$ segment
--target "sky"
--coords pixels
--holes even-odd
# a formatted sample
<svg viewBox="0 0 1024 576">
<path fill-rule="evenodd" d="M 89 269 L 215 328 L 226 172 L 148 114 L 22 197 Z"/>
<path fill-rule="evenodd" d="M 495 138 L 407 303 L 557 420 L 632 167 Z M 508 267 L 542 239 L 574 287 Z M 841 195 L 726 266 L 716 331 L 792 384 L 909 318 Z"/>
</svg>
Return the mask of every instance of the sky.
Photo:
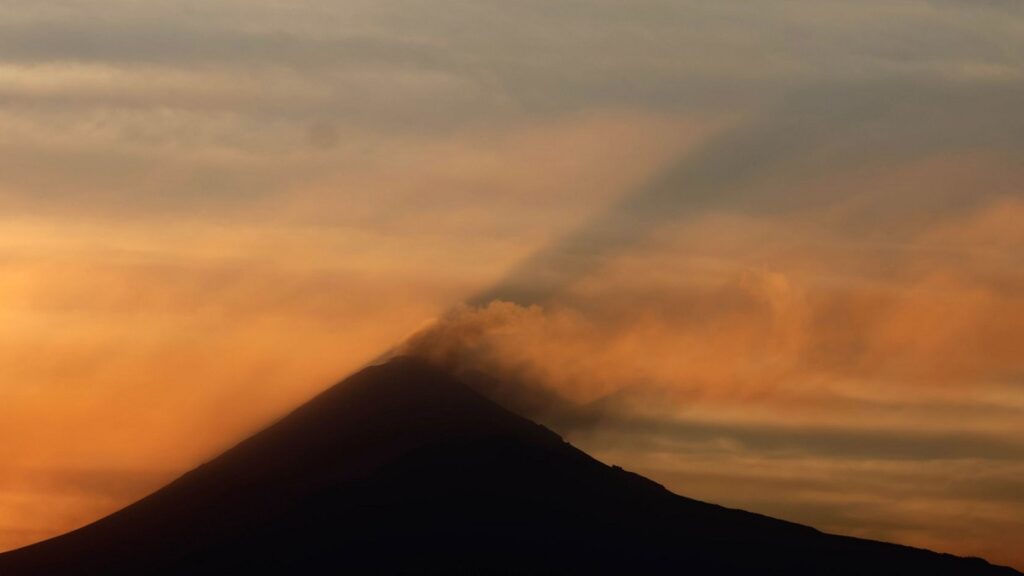
<svg viewBox="0 0 1024 576">
<path fill-rule="evenodd" d="M 595 456 L 649 476 L 681 494 L 814 525 L 824 530 L 940 549 L 1024 568 L 1024 161 L 1024 7 L 1014 0 L 704 2 L 695 0 L 461 1 L 0 1 L 0 549 L 14 548 L 80 526 L 143 496 L 413 335 L 429 335 L 421 352 L 549 388 L 575 402 L 613 408 L 614 417 L 558 430 Z"/>
</svg>

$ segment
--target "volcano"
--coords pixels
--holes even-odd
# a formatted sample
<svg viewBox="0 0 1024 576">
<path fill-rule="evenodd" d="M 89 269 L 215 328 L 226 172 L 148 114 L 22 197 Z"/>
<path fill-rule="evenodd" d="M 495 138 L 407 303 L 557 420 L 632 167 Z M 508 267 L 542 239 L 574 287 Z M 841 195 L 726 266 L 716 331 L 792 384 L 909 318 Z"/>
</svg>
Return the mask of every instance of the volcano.
<svg viewBox="0 0 1024 576">
<path fill-rule="evenodd" d="M 805 526 L 684 498 L 645 478 L 595 460 L 549 430 L 490 401 L 447 372 L 407 356 L 361 370 L 266 429 L 144 499 L 86 527 L 48 541 L 0 555 L 0 576 L 56 576 L 446 573 L 485 574 L 643 573 L 654 574 L 1020 574 L 975 558 L 963 558 L 891 544 L 826 534 Z"/>
</svg>

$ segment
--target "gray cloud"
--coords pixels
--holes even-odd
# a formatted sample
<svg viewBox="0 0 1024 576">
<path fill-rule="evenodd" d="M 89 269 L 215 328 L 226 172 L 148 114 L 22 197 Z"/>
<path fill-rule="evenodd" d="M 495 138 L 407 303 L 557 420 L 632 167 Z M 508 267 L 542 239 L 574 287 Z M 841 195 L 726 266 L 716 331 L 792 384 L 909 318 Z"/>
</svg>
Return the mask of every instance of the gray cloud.
<svg viewBox="0 0 1024 576">
<path fill-rule="evenodd" d="M 681 161 L 648 188 L 613 208 L 618 217 L 597 217 L 593 225 L 522 268 L 522 275 L 546 276 L 544 269 L 579 266 L 581 245 L 616 243 L 648 224 L 647 213 L 677 214 L 698 205 L 755 204 L 738 189 L 784 170 L 823 171 L 876 146 L 889 147 L 888 129 L 896 141 L 993 145 L 1001 134 L 1010 148 L 1019 145 L 1019 125 L 1001 123 L 1020 94 L 1022 48 L 1019 19 L 1007 18 L 1001 9 L 975 9 L 958 2 L 913 5 L 871 4 L 887 20 L 884 28 L 864 23 L 869 8 L 838 2 L 765 2 L 751 12 L 698 1 L 585 2 L 467 2 L 452 0 L 426 5 L 367 1 L 278 3 L 222 1 L 166 4 L 119 1 L 96 4 L 53 2 L 14 6 L 0 15 L 0 124 L 10 150 L 30 149 L 33 157 L 6 165 L 0 186 L 34 192 L 51 188 L 17 167 L 44 163 L 66 173 L 63 181 L 105 188 L 110 170 L 78 171 L 60 148 L 81 141 L 98 165 L 141 163 L 148 170 L 167 161 L 167 142 L 198 152 L 244 154 L 265 171 L 296 171 L 287 160 L 313 123 L 329 117 L 341 133 L 407 137 L 617 107 L 691 115 L 731 113 L 750 121 Z M 174 182 L 166 193 L 128 169 L 123 192 L 109 194 L 112 205 L 164 206 L 161 196 L 179 193 L 191 200 L 214 193 L 209 186 Z M 232 190 L 238 203 L 251 200 L 251 181 L 225 176 L 203 179 Z M 17 140 L 24 132 L 51 136 L 41 143 Z M 52 138 L 56 121 L 75 137 Z M 100 147 L 90 141 L 98 131 L 109 136 Z M 279 177 L 271 188 L 279 192 L 288 185 Z M 108 203 L 101 197 L 89 200 L 101 210 Z M 135 159 L 116 153 L 127 146 Z M 792 197 L 785 207 L 809 199 Z"/>
<path fill-rule="evenodd" d="M 557 296 L 566 285 L 583 277 L 610 257 L 639 244 L 663 227 L 683 225 L 687 220 L 712 210 L 778 214 L 836 203 L 841 197 L 800 187 L 801 182 L 853 172 L 878 163 L 894 164 L 943 152 L 980 151 L 1014 154 L 1024 153 L 1024 117 L 1014 112 L 1024 98 L 1024 84 L 968 85 L 896 81 L 865 84 L 826 85 L 785 95 L 780 103 L 679 160 L 651 183 L 626 197 L 577 230 L 521 263 L 504 280 L 470 300 L 474 303 L 485 303 L 498 298 L 529 304 Z M 940 196 L 925 191 L 885 200 L 866 215 L 874 224 L 885 223 L 897 234 L 901 222 L 919 222 L 984 203 L 988 191 L 971 189 Z M 863 227 L 867 222 L 860 220 L 845 223 L 852 228 Z"/>
<path fill-rule="evenodd" d="M 630 450 L 703 451 L 711 452 L 730 451 L 753 453 L 766 457 L 779 456 L 836 459 L 858 459 L 914 461 L 975 459 L 993 461 L 1024 461 L 1024 444 L 1001 435 L 951 431 L 931 432 L 908 430 L 879 430 L 809 426 L 790 428 L 774 425 L 712 423 L 674 419 L 633 418 L 606 414 L 584 415 L 574 422 L 570 419 L 556 423 L 570 435 L 585 434 L 588 428 L 598 430 L 609 449 L 620 446 Z"/>
</svg>

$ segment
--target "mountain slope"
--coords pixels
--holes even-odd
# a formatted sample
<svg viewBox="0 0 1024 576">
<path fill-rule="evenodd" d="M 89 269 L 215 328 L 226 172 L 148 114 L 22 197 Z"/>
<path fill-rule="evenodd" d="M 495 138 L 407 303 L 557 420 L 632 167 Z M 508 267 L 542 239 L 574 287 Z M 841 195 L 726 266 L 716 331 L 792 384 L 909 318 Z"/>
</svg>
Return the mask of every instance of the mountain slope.
<svg viewBox="0 0 1024 576">
<path fill-rule="evenodd" d="M 75 532 L 0 556 L 0 576 L 261 574 L 424 573 L 595 573 L 880 574 L 1018 574 L 977 559 L 966 559 L 898 546 L 823 534 L 811 528 L 683 498 L 642 477 L 597 462 L 553 433 L 490 402 L 444 372 L 415 359 L 401 358 L 361 371 L 267 429 L 132 506 Z"/>
</svg>

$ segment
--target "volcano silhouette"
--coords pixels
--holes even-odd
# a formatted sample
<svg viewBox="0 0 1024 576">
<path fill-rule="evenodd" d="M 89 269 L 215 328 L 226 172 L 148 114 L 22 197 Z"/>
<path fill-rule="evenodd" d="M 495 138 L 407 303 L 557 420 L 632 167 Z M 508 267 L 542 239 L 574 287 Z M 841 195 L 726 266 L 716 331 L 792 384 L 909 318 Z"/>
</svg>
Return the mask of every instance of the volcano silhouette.
<svg viewBox="0 0 1024 576">
<path fill-rule="evenodd" d="M 531 574 L 658 573 L 685 574 L 1019 574 L 978 559 L 966 559 L 896 545 L 825 534 L 811 528 L 681 497 L 642 477 L 596 461 L 545 428 L 500 407 L 440 369 L 406 356 L 362 370 L 261 432 L 148 497 L 89 526 L 45 542 L 0 555 L 0 576 L 240 575 L 263 574 L 295 575 L 393 573 Z"/>
</svg>

